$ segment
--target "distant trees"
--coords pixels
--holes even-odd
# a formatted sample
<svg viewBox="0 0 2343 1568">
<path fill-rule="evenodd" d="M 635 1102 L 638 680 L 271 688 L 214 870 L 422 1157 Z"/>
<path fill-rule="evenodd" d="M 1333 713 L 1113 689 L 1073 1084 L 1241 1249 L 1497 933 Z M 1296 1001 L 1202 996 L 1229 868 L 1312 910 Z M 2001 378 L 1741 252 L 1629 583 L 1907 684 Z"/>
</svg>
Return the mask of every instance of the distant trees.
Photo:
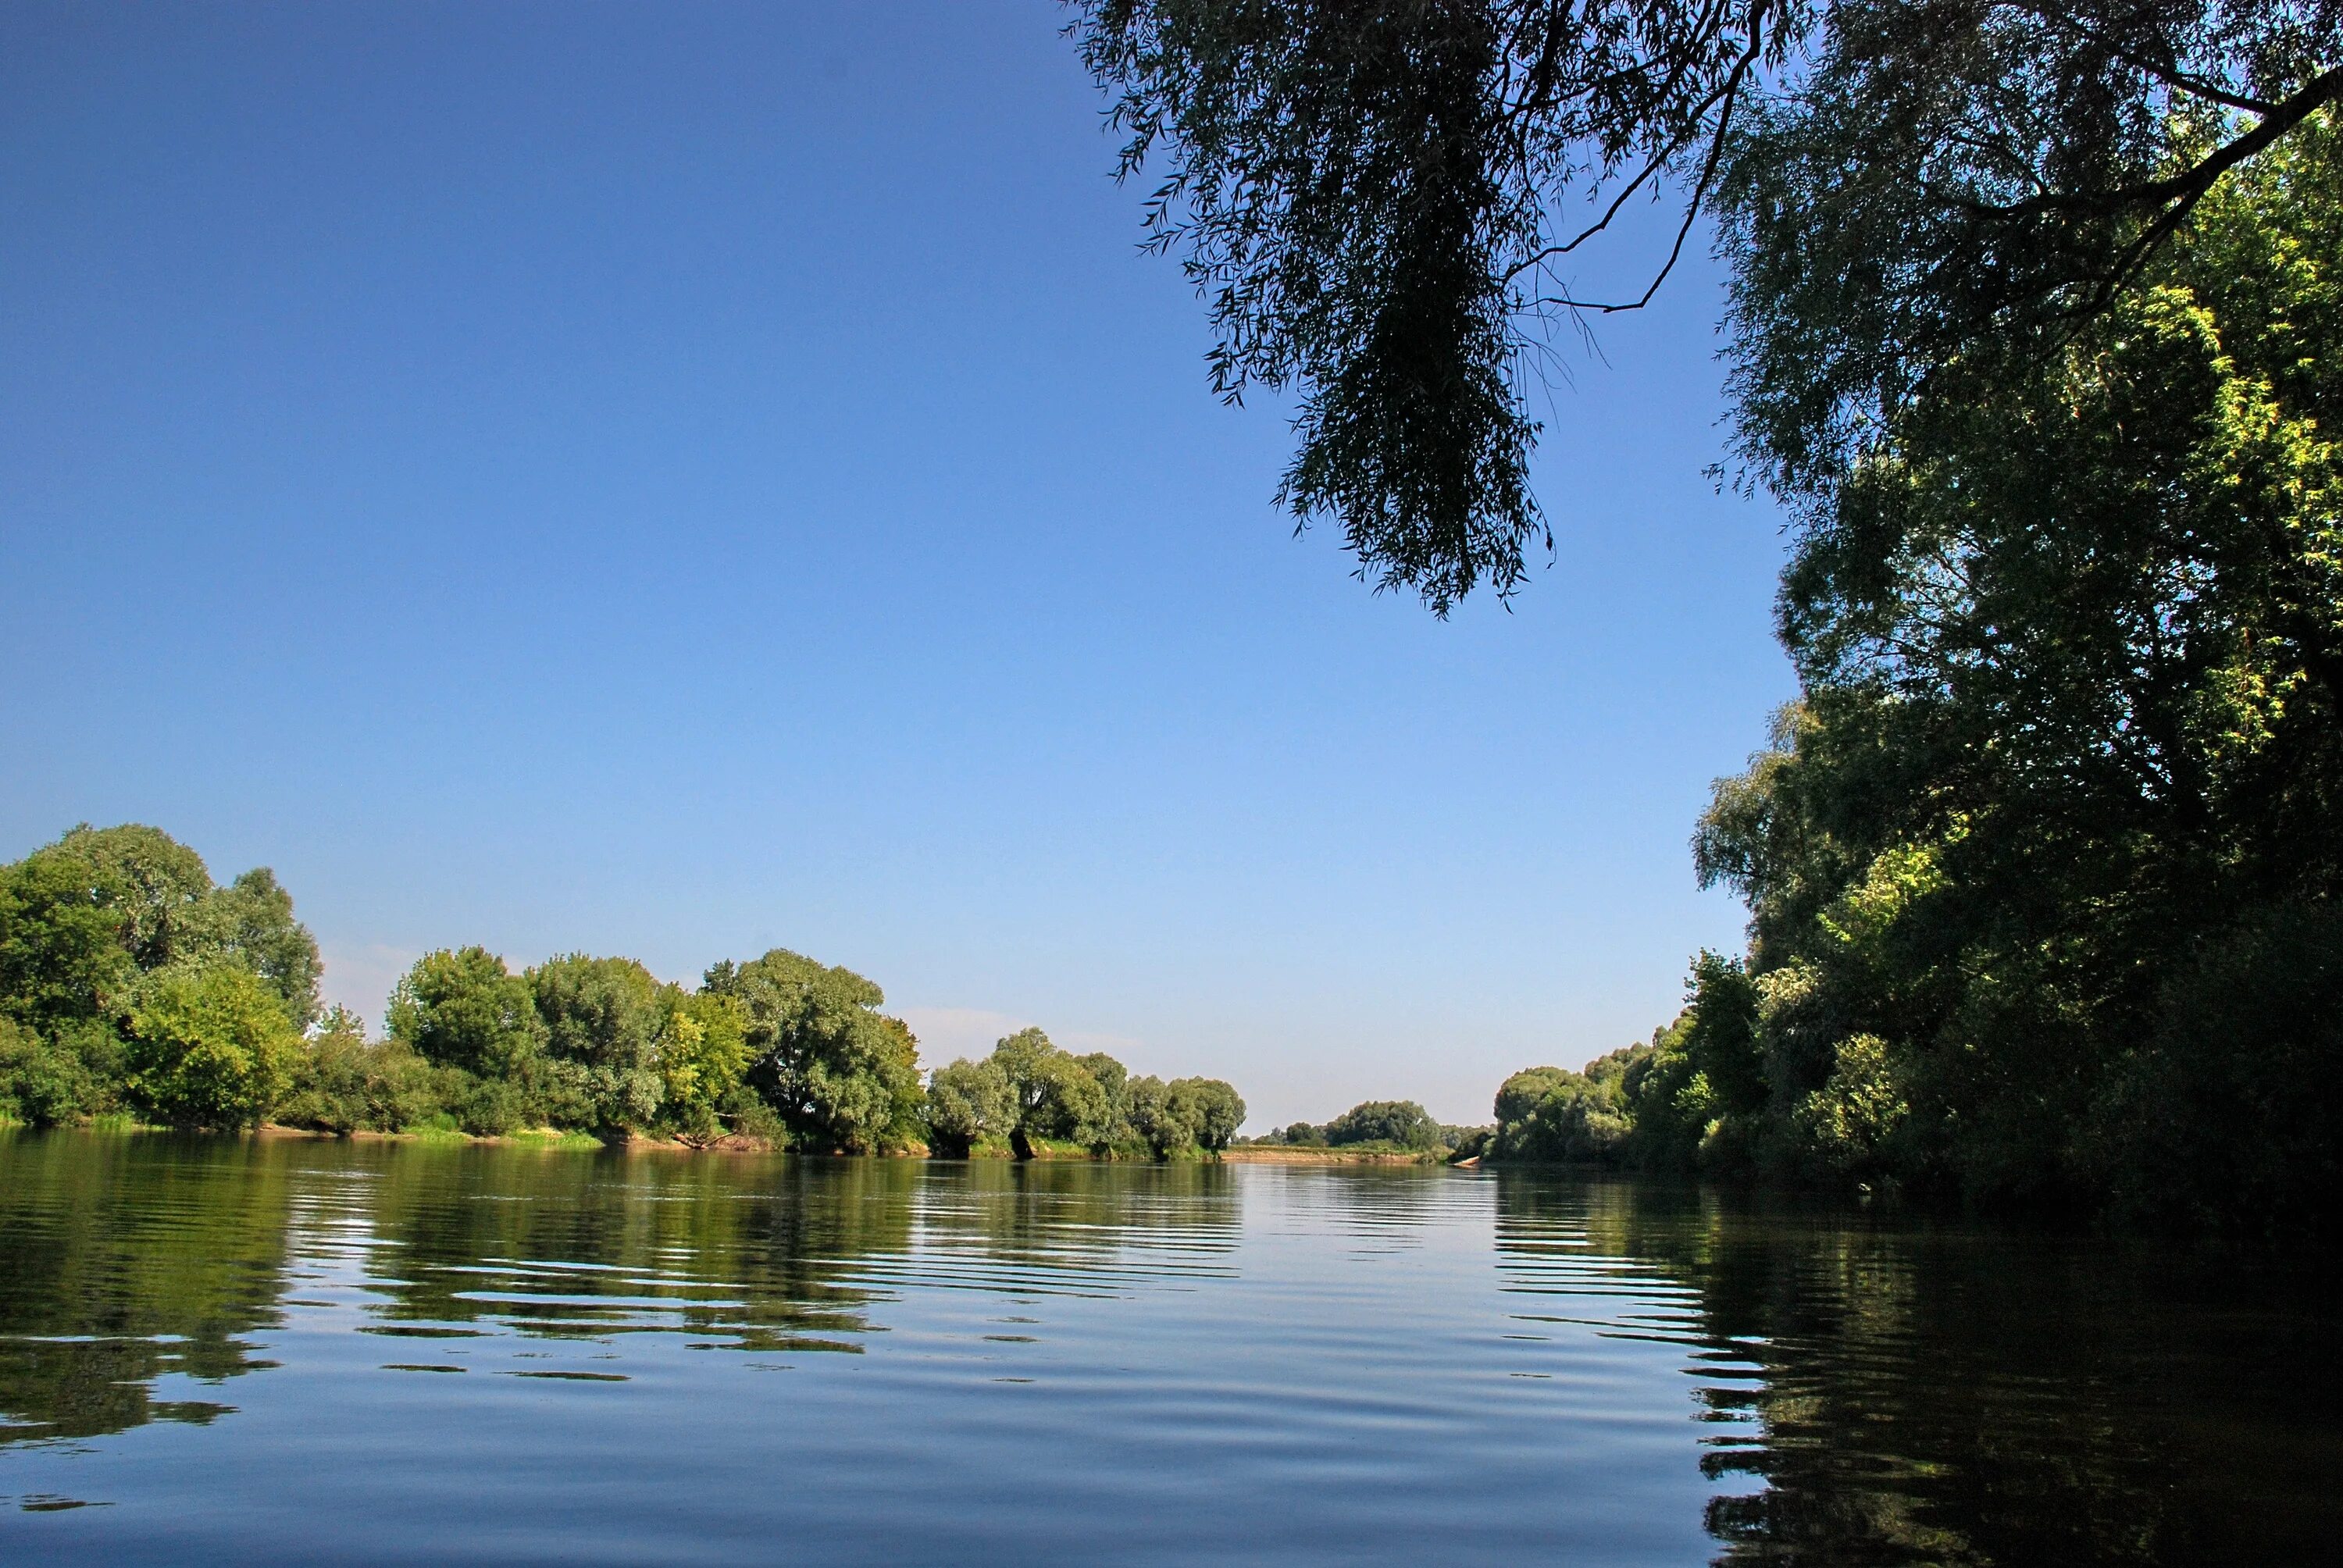
<svg viewBox="0 0 2343 1568">
<path fill-rule="evenodd" d="M 1624 1081 L 1633 1053 L 1618 1052 L 1592 1063 L 1584 1073 L 1554 1067 L 1532 1068 L 1510 1076 L 1499 1089 L 1493 1109 L 1497 1125 L 1481 1152 L 1493 1160 L 1534 1162 L 1612 1161 L 1619 1158 L 1631 1126 L 1624 1102 Z"/>
<path fill-rule="evenodd" d="M 1440 1125 L 1421 1105 L 1412 1101 L 1367 1101 L 1355 1106 L 1332 1121 L 1324 1131 L 1327 1143 L 1338 1147 L 1373 1142 L 1386 1143 L 1400 1149 L 1428 1149 L 1436 1142 Z"/>
<path fill-rule="evenodd" d="M 719 963 L 706 973 L 704 990 L 736 1000 L 743 1010 L 749 1082 L 779 1113 L 796 1141 L 809 1146 L 870 1153 L 920 1141 L 922 1091 L 914 1037 L 901 1021 L 878 1012 L 885 999 L 880 987 L 859 974 L 778 948 L 746 964 Z"/>
<path fill-rule="evenodd" d="M 1255 1141 L 1302 1147 L 1328 1147 L 1423 1153 L 1453 1148 L 1475 1130 L 1443 1125 L 1417 1102 L 1403 1101 L 1363 1101 L 1322 1125 L 1298 1121 Z"/>
<path fill-rule="evenodd" d="M 317 949 L 275 876 L 263 868 L 216 887 L 196 854 L 156 829 L 138 826 L 75 830 L 0 870 L 0 1119 L 63 1123 L 114 1112 L 187 1126 L 236 1129 L 269 1120 L 335 1132 L 437 1128 L 490 1136 L 539 1128 L 670 1138 L 700 1147 L 732 1137 L 814 1151 L 1078 1153 L 1168 1158 L 1225 1147 L 1244 1118 L 1242 1100 L 1218 1080 L 1136 1078 L 1107 1053 L 1068 1054 L 1036 1029 L 1008 1037 L 983 1062 L 952 1062 L 923 1083 L 916 1040 L 870 979 L 783 949 L 709 967 L 696 989 L 660 980 L 635 959 L 567 953 L 519 972 L 479 945 L 438 949 L 417 960 L 388 999 L 387 1040 L 370 1040 L 364 1020 L 338 1007 L 319 1016 Z"/>
<path fill-rule="evenodd" d="M 1122 1063 L 1102 1051 L 1073 1056 L 1055 1045 L 1041 1029 L 1028 1029 L 1001 1039 L 983 1061 L 959 1060 L 937 1070 L 929 1085 L 927 1111 L 931 1138 L 939 1151 L 957 1154 L 1012 1151 L 1022 1157 L 1072 1152 L 1161 1159 L 1225 1149 L 1244 1119 L 1244 1103 L 1231 1086 L 1218 1080 L 1131 1078 Z"/>
<path fill-rule="evenodd" d="M 548 1033 L 528 981 L 510 973 L 503 960 L 477 946 L 426 953 L 399 981 L 390 999 L 387 1020 L 390 1036 L 435 1063 L 487 1077 L 517 1077 L 545 1050 Z"/>
<path fill-rule="evenodd" d="M 1005 1070 L 998 1060 L 990 1058 L 976 1062 L 962 1059 L 934 1070 L 928 1087 L 927 1112 L 931 1143 L 937 1152 L 962 1157 L 984 1149 L 1006 1152 L 1019 1122 L 1019 1097 Z"/>
</svg>

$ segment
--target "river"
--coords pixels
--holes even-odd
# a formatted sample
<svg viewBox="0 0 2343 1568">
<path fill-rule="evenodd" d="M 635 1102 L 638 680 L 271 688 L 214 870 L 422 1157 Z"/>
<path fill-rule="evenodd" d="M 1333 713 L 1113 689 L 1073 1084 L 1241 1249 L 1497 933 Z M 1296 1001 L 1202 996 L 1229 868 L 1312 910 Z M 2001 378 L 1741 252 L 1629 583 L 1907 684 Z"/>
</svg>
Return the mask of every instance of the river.
<svg viewBox="0 0 2343 1568">
<path fill-rule="evenodd" d="M 2311 1562 L 2343 1537 L 2327 1299 L 2285 1268 L 2149 1246 L 1567 1174 L 1390 1168 L 964 1163 L 0 1131 L 0 1562 L 1375 1562 L 2070 1564 Z"/>
</svg>

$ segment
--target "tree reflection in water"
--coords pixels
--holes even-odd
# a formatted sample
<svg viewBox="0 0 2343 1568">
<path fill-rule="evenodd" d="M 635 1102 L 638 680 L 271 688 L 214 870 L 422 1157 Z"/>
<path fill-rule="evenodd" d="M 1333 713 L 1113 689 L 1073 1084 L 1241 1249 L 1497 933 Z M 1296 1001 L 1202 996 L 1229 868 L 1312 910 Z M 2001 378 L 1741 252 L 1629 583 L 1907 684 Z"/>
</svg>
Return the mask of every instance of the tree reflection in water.
<svg viewBox="0 0 2343 1568">
<path fill-rule="evenodd" d="M 860 1352 L 873 1328 L 865 1307 L 907 1288 L 973 1284 L 1036 1295 L 1111 1292 L 1142 1278 L 1223 1274 L 1235 1235 L 1236 1186 L 1228 1169 L 1199 1163 L 1153 1167 L 628 1154 L 515 1147 L 453 1149 L 306 1141 L 0 1132 L 0 1442 L 102 1435 L 156 1420 L 206 1421 L 233 1407 L 205 1401 L 157 1401 L 156 1380 L 178 1372 L 212 1383 L 262 1366 L 242 1336 L 283 1324 L 287 1295 L 303 1278 L 346 1264 L 365 1285 L 367 1332 L 397 1342 L 460 1341 L 491 1333 L 585 1342 L 639 1332 L 684 1333 L 704 1350 Z"/>
<path fill-rule="evenodd" d="M 216 1442 L 297 1415 L 390 1452 L 438 1422 L 490 1422 L 500 1462 L 553 1433 L 496 1392 L 635 1382 L 628 1409 L 687 1440 L 696 1402 L 727 1398 L 733 1368 L 867 1369 L 873 1381 L 809 1377 L 730 1430 L 742 1443 L 850 1488 L 865 1479 L 830 1452 L 839 1430 L 882 1412 L 907 1432 L 892 1462 L 961 1486 L 987 1473 L 968 1435 L 1015 1428 L 1043 1446 L 1069 1431 L 1125 1469 L 1084 1474 L 1098 1531 L 1129 1523 L 1114 1497 L 1132 1467 L 1171 1452 L 1261 1530 L 1296 1513 L 1293 1476 L 1378 1475 L 1373 1494 L 1327 1493 L 1327 1529 L 1382 1503 L 1403 1530 L 1489 1520 L 1516 1556 L 1587 1512 L 1586 1452 L 1626 1432 L 1638 1456 L 1599 1473 L 1676 1507 L 1698 1506 L 1694 1453 L 1715 1484 L 1704 1520 L 1723 1562 L 1976 1564 L 2314 1560 L 2337 1526 L 2324 1353 L 2333 1311 L 2279 1269 L 2093 1241 L 1566 1175 L 728 1157 L 561 1150 L 0 1132 L 0 1441 L 20 1455 L 160 1421 L 206 1421 L 233 1409 L 229 1381 L 268 1365 L 255 1346 L 283 1343 L 289 1372 L 253 1386 Z M 564 1382 L 392 1384 L 402 1372 L 469 1370 Z M 1046 1364 L 1055 1392 L 1013 1407 L 986 1401 Z M 879 1343 L 883 1328 L 905 1328 L 900 1357 L 840 1360 Z M 709 1506 L 781 1505 L 718 1490 Z M 1045 1542 L 1063 1505 L 1027 1521 Z M 1638 1516 L 1594 1540 L 1630 1542 Z"/>
<path fill-rule="evenodd" d="M 2305 1500 L 2323 1497 L 2338 1456 L 2323 1371 L 2332 1322 L 2305 1276 L 2266 1261 L 2184 1257 L 2156 1248 L 1634 1182 L 1510 1171 L 1497 1175 L 1499 1265 L 1516 1292 L 1585 1295 L 1588 1268 L 1557 1269 L 1564 1254 L 1664 1274 L 1685 1288 L 1683 1312 L 1613 1321 L 1604 1332 L 1665 1333 L 1690 1346 L 1699 1417 L 1716 1423 L 1703 1465 L 1713 1477 L 1745 1473 L 1758 1486 L 1713 1500 L 1707 1521 L 1725 1563 L 1881 1563 L 2302 1562 L 2322 1555 L 2333 1512 L 2307 1513 Z"/>
<path fill-rule="evenodd" d="M 255 1360 L 243 1336 L 281 1322 L 291 1183 L 283 1149 L 266 1143 L 149 1136 L 0 1135 L 0 1442 L 95 1436 L 159 1420 L 205 1422 L 234 1408 L 207 1400 L 157 1401 L 156 1381 L 175 1372 L 210 1386 L 271 1362 Z"/>
</svg>

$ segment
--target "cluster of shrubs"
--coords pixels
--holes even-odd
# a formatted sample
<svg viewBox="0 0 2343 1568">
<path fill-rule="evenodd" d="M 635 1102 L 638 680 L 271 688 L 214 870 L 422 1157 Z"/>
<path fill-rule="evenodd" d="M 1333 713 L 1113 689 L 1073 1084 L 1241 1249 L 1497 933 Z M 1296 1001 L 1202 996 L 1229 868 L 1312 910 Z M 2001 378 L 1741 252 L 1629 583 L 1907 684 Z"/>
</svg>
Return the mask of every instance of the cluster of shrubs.
<svg viewBox="0 0 2343 1568">
<path fill-rule="evenodd" d="M 1650 1046 L 1639 1045 L 1599 1058 L 1581 1072 L 1555 1067 L 1534 1067 L 1513 1074 L 1500 1086 L 1493 1106 L 1496 1125 L 1457 1151 L 1460 1156 L 1478 1155 L 1493 1161 L 1532 1163 L 1621 1163 L 1626 1158 L 1634 1127 L 1626 1082 L 1630 1070 L 1636 1070 L 1639 1081 L 1653 1051 Z"/>
<path fill-rule="evenodd" d="M 955 1062 L 924 1083 L 913 1036 L 868 979 L 784 950 L 710 968 L 696 989 L 660 981 L 634 959 L 567 954 L 518 972 L 479 946 L 433 951 L 416 963 L 389 999 L 387 1038 L 376 1040 L 354 1013 L 318 1007 L 318 949 L 272 874 L 261 869 L 218 887 L 195 852 L 152 827 L 84 827 L 0 870 L 0 1119 L 49 1124 L 114 1116 L 191 1127 L 239 1128 L 267 1122 L 338 1132 L 438 1129 L 487 1136 L 544 1129 L 855 1152 L 985 1151 L 1171 1154 L 1224 1147 L 1245 1115 L 1242 1101 L 1219 1081 L 1134 1079 L 1108 1056 L 1070 1057 L 1035 1030 L 1005 1040 L 984 1063 Z"/>
<path fill-rule="evenodd" d="M 1074 1151 L 1100 1156 L 1166 1159 L 1226 1148 L 1245 1119 L 1245 1106 L 1232 1086 L 1217 1079 L 1186 1078 L 1165 1081 L 1151 1076 L 1131 1077 L 1123 1064 L 1103 1051 L 1075 1056 L 1052 1044 L 1041 1030 L 1029 1029 L 998 1041 L 990 1055 L 980 1060 L 960 1060 L 935 1070 L 928 1091 L 927 1127 L 936 1151 L 959 1155 L 1013 1154 L 1024 1158 Z"/>
<path fill-rule="evenodd" d="M 1257 1145 L 1354 1149 L 1364 1151 L 1429 1153 L 1453 1149 L 1478 1135 L 1482 1130 L 1441 1124 L 1416 1101 L 1364 1101 L 1322 1125 L 1299 1121 L 1254 1141 Z"/>
</svg>

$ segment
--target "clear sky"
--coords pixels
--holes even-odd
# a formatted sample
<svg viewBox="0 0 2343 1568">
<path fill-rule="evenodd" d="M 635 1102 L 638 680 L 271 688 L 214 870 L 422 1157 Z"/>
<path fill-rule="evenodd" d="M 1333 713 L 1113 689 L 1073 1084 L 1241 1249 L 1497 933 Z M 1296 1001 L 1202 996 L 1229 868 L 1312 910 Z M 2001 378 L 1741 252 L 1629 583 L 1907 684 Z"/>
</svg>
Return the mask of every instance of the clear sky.
<svg viewBox="0 0 2343 1568">
<path fill-rule="evenodd" d="M 0 856 L 17 856 L 77 821 L 152 821 L 196 847 L 218 875 L 274 866 L 325 948 L 327 993 L 377 1017 L 395 975 L 424 950 L 478 940 L 524 962 L 565 950 L 632 954 L 674 980 L 782 944 L 870 975 L 940 1062 L 1027 1022 L 1149 1071 L 1228 1077 L 1263 1126 L 1401 1096 L 1477 1121 L 1506 1071 L 1610 1050 L 1672 1016 L 1694 949 L 1739 943 L 1743 911 L 1694 884 L 1686 842 L 1713 777 L 1738 769 L 1792 683 L 1768 630 L 1780 518 L 1703 477 L 1720 449 L 1715 269 L 1690 266 L 1648 316 L 1611 320 L 1552 401 L 1537 479 L 1559 541 L 1511 611 L 1476 600 L 1447 621 L 1357 583 L 1331 527 L 1297 538 L 1270 503 L 1289 437 L 1273 400 L 1224 409 L 1207 390 L 1205 317 L 1172 263 L 1134 254 L 1141 191 L 1116 187 L 1098 98 L 1045 0 L 921 5 L 108 5 L 10 0 L 0 18 Z"/>
</svg>

